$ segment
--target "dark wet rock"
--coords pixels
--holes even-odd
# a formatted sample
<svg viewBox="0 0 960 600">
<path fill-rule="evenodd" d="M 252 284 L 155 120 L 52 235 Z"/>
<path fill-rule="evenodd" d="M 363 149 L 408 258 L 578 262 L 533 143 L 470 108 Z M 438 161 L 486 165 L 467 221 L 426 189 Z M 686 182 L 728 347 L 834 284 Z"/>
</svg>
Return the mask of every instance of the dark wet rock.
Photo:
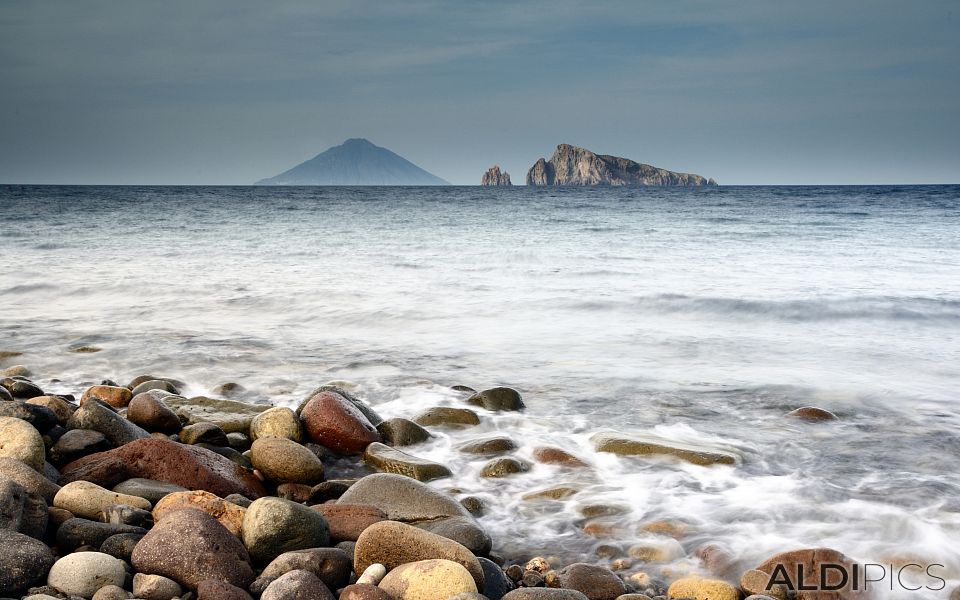
<svg viewBox="0 0 960 600">
<path fill-rule="evenodd" d="M 30 492 L 24 487 L 12 480 L 0 477 L 0 529 L 19 533 L 41 540 L 47 527 L 48 517 L 48 509 L 47 504 L 41 496 L 34 492 Z"/>
<path fill-rule="evenodd" d="M 486 506 L 483 500 L 476 496 L 466 496 L 468 497 L 461 498 L 459 502 L 472 516 L 480 516 L 485 513 Z"/>
<path fill-rule="evenodd" d="M 139 394 L 155 390 L 166 392 L 175 395 L 179 395 L 180 393 L 177 387 L 169 381 L 160 379 L 151 380 L 145 381 L 132 388 L 131 393 L 133 397 L 137 396 Z"/>
<path fill-rule="evenodd" d="M 178 415 L 164 403 L 163 399 L 167 394 L 153 391 L 135 395 L 129 404 L 126 416 L 128 420 L 148 431 L 171 434 L 179 432 L 182 426 Z"/>
<path fill-rule="evenodd" d="M 129 563 L 131 559 L 133 551 L 140 540 L 144 537 L 145 533 L 123 533 L 110 536 L 100 545 L 99 551 L 110 555 Z"/>
<path fill-rule="evenodd" d="M 592 436 L 591 440 L 598 452 L 608 452 L 623 456 L 673 457 L 696 465 L 707 466 L 719 464 L 731 465 L 737 463 L 737 457 L 729 452 L 709 448 L 677 443 L 652 436 L 626 436 L 608 433 L 599 433 Z"/>
<path fill-rule="evenodd" d="M 17 459 L 8 457 L 0 457 L 0 478 L 4 478 L 14 481 L 24 487 L 28 492 L 36 494 L 43 498 L 48 504 L 52 503 L 56 493 L 60 490 L 60 486 L 52 482 L 36 470 Z"/>
<path fill-rule="evenodd" d="M 315 396 L 323 392 L 332 392 L 341 396 L 357 408 L 371 424 L 375 427 L 381 423 L 383 419 L 374 409 L 364 402 L 354 396 L 344 388 L 337 385 L 325 384 L 315 389 L 301 402 L 296 411 L 298 415 L 301 415 L 303 409 L 308 402 Z"/>
<path fill-rule="evenodd" d="M 397 521 L 420 521 L 455 516 L 469 516 L 468 512 L 454 499 L 431 488 L 425 484 L 401 475 L 381 473 L 364 477 L 351 486 L 337 501 L 341 504 L 363 504 L 375 506 L 387 514 L 389 519 Z"/>
<path fill-rule="evenodd" d="M 227 446 L 221 446 L 205 443 L 197 443 L 196 447 L 208 450 L 226 458 L 237 465 L 249 470 L 254 470 L 254 465 L 249 457 Z"/>
<path fill-rule="evenodd" d="M 367 445 L 382 440 L 375 427 L 357 407 L 343 396 L 335 392 L 325 391 L 313 396 L 303 407 L 300 416 L 310 439 L 314 442 L 341 454 L 357 454 L 363 452 Z"/>
<path fill-rule="evenodd" d="M 364 462 L 382 472 L 400 474 L 421 481 L 429 481 L 441 478 L 449 477 L 453 474 L 447 467 L 441 464 L 417 457 L 377 442 L 368 445 L 363 455 Z"/>
<path fill-rule="evenodd" d="M 476 583 L 477 589 L 482 589 L 484 581 L 482 568 L 476 557 L 464 546 L 454 541 L 407 524 L 391 521 L 383 521 L 366 528 L 357 541 L 354 558 L 355 572 L 361 573 L 369 566 L 376 563 L 383 564 L 389 571 L 403 564 L 424 560 L 443 559 L 458 563 L 468 570 Z"/>
<path fill-rule="evenodd" d="M 349 582 L 352 570 L 352 555 L 338 548 L 314 548 L 287 552 L 282 554 L 277 557 L 265 568 L 260 576 L 250 587 L 251 591 L 255 594 L 260 594 L 276 579 L 289 572 L 297 570 L 307 570 L 319 578 L 329 589 L 334 590 L 340 589 Z"/>
<path fill-rule="evenodd" d="M 501 598 L 515 587 L 513 583 L 506 575 L 499 565 L 488 559 L 482 557 L 478 559 L 484 574 L 484 584 L 482 590 L 483 595 L 492 600 L 501 600 Z"/>
<path fill-rule="evenodd" d="M 52 411 L 60 424 L 65 424 L 75 411 L 77 407 L 66 400 L 63 397 L 50 395 L 46 395 L 28 399 L 25 404 L 44 407 Z"/>
<path fill-rule="evenodd" d="M 819 407 L 806 407 L 798 408 L 787 413 L 787 417 L 809 422 L 822 422 L 838 420 L 838 417 L 833 413 Z"/>
<path fill-rule="evenodd" d="M 520 499 L 526 501 L 564 500 L 571 497 L 579 493 L 580 488 L 567 485 L 556 485 L 548 488 L 537 490 L 523 494 Z"/>
<path fill-rule="evenodd" d="M 287 572 L 279 577 L 269 584 L 261 597 L 261 600 L 334 600 L 334 596 L 323 582 L 311 571 L 299 569 Z"/>
<path fill-rule="evenodd" d="M 308 504 L 318 504 L 323 503 L 329 500 L 335 500 L 341 497 L 350 487 L 354 482 L 351 480 L 329 480 L 313 486 L 311 493 L 308 499 Z"/>
<path fill-rule="evenodd" d="M 480 473 L 481 477 L 492 478 L 498 478 L 528 471 L 530 467 L 529 463 L 512 457 L 504 457 L 491 460 L 483 466 Z"/>
<path fill-rule="evenodd" d="M 433 407 L 422 412 L 413 419 L 415 423 L 424 426 L 468 427 L 478 425 L 480 422 L 479 416 L 472 410 L 463 408 L 447 407 Z"/>
<path fill-rule="evenodd" d="M 426 441 L 432 436 L 428 431 L 416 423 L 410 420 L 398 417 L 389 419 L 384 421 L 377 426 L 377 429 L 385 443 L 392 446 L 404 446 L 416 444 Z"/>
<path fill-rule="evenodd" d="M 322 515 L 329 525 L 331 539 L 335 542 L 346 541 L 356 541 L 361 533 L 372 524 L 388 519 L 386 513 L 373 506 L 332 503 L 330 504 L 320 504 L 310 507 L 315 511 Z"/>
<path fill-rule="evenodd" d="M 117 414 L 113 409 L 95 398 L 90 398 L 71 417 L 67 423 L 67 429 L 86 429 L 100 432 L 115 446 L 121 446 L 137 440 L 145 439 L 150 437 L 148 432 Z"/>
<path fill-rule="evenodd" d="M 251 440 L 249 436 L 240 432 L 227 433 L 227 437 L 230 447 L 240 452 L 244 452 L 251 448 Z"/>
<path fill-rule="evenodd" d="M 136 377 L 129 382 L 125 387 L 126 387 L 132 390 L 143 383 L 151 381 L 165 381 L 169 383 L 173 386 L 179 389 L 182 389 L 186 387 L 186 383 L 184 381 L 173 378 L 161 377 L 149 374 L 145 374 Z"/>
<path fill-rule="evenodd" d="M 321 461 L 311 452 L 296 442 L 286 438 L 269 436 L 256 439 L 253 443 L 250 457 L 255 468 L 261 472 L 267 480 L 276 483 L 292 483 L 315 484 L 323 480 L 324 472 L 324 467 Z"/>
<path fill-rule="evenodd" d="M 126 408 L 133 396 L 131 390 L 125 387 L 110 385 L 98 385 L 88 388 L 81 397 L 80 402 L 81 407 L 85 405 L 88 400 L 95 398 L 115 408 Z"/>
<path fill-rule="evenodd" d="M 142 535 L 146 533 L 145 529 L 134 526 L 101 522 L 75 517 L 63 523 L 58 530 L 56 536 L 57 544 L 62 551 L 71 552 L 82 546 L 90 546 L 94 548 L 100 548 L 107 539 L 118 534 L 135 534 Z"/>
<path fill-rule="evenodd" d="M 24 378 L 16 377 L 5 377 L 0 380 L 0 384 L 9 394 L 14 399 L 21 399 L 23 400 L 45 395 L 44 392 L 36 385 Z"/>
<path fill-rule="evenodd" d="M 560 585 L 564 588 L 576 590 L 582 592 L 590 600 L 614 600 L 619 596 L 627 593 L 628 589 L 622 580 L 612 571 L 604 567 L 582 563 L 576 563 L 565 567 L 558 572 Z"/>
<path fill-rule="evenodd" d="M 124 460 L 120 457 L 112 455 L 107 451 L 86 456 L 65 465 L 59 479 L 59 484 L 66 485 L 79 481 L 85 481 L 93 483 L 105 488 L 110 488 L 131 477 Z"/>
<path fill-rule="evenodd" d="M 137 544 L 132 557 L 132 565 L 138 572 L 166 576 L 193 590 L 204 580 L 213 579 L 245 589 L 255 580 L 249 555 L 243 544 L 212 516 L 195 509 L 185 509 L 173 513 L 159 523 Z"/>
<path fill-rule="evenodd" d="M 182 443 L 191 445 L 202 444 L 210 444 L 216 446 L 229 446 L 229 442 L 224 431 L 219 427 L 212 423 L 197 423 L 192 425 L 188 425 L 179 432 L 179 438 Z"/>
<path fill-rule="evenodd" d="M 539 587 L 543 587 L 545 584 L 545 580 L 544 575 L 539 572 L 532 570 L 526 570 L 523 575 L 520 582 L 521 586 L 530 588 Z"/>
<path fill-rule="evenodd" d="M 113 446 L 101 432 L 84 429 L 74 429 L 65 432 L 51 448 L 49 454 L 50 461 L 56 465 L 63 465 L 90 454 L 108 450 Z"/>
<path fill-rule="evenodd" d="M 532 453 L 533 459 L 539 463 L 546 464 L 577 468 L 587 467 L 588 465 L 585 461 L 559 448 L 545 446 L 535 447 Z"/>
<path fill-rule="evenodd" d="M 309 485 L 297 483 L 284 483 L 277 486 L 275 495 L 280 498 L 302 504 L 308 504 L 313 487 Z"/>
<path fill-rule="evenodd" d="M 494 455 L 512 451 L 517 448 L 516 442 L 505 436 L 495 436 L 471 440 L 455 447 L 461 452 L 469 454 L 484 455 Z"/>
<path fill-rule="evenodd" d="M 246 590 L 217 579 L 207 579 L 200 582 L 197 586 L 197 600 L 253 600 L 251 596 Z"/>
<path fill-rule="evenodd" d="M 113 491 L 119 493 L 143 498 L 155 505 L 163 498 L 169 494 L 188 490 L 184 487 L 173 484 L 141 478 L 133 478 L 124 481 L 114 486 Z"/>
<path fill-rule="evenodd" d="M 243 395 L 248 391 L 245 387 L 238 383 L 234 382 L 225 382 L 214 387 L 211 391 L 214 395 L 222 396 L 226 398 L 230 398 Z"/>
<path fill-rule="evenodd" d="M 239 494 L 231 494 L 224 497 L 224 500 L 231 503 L 242 507 L 247 508 L 252 504 L 253 500 Z"/>
<path fill-rule="evenodd" d="M 483 407 L 488 410 L 499 411 L 516 411 L 523 410 L 525 407 L 519 392 L 511 388 L 505 387 L 496 387 L 479 392 L 466 399 L 467 403 Z"/>
<path fill-rule="evenodd" d="M 59 420 L 54 412 L 48 408 L 43 406 L 15 400 L 11 402 L 0 402 L 0 417 L 7 417 L 16 418 L 25 421 L 31 425 L 41 434 L 47 433 L 50 429 L 59 424 Z"/>
<path fill-rule="evenodd" d="M 242 532 L 243 542 L 255 562 L 264 563 L 271 561 L 279 555 L 289 551 L 329 546 L 329 528 L 325 519 L 317 512 L 305 506 L 274 497 L 266 497 L 253 502 L 247 510 L 243 521 Z"/>
<path fill-rule="evenodd" d="M 263 485 L 253 474 L 220 455 L 198 447 L 179 444 L 165 439 L 150 438 L 136 441 L 117 449 L 88 456 L 67 465 L 63 471 L 64 479 L 74 472 L 102 463 L 118 461 L 127 471 L 127 477 L 145 478 L 179 485 L 188 489 L 202 489 L 221 497 L 237 492 L 252 499 L 266 494 Z M 104 485 L 96 480 L 90 480 L 96 483 Z M 120 482 L 114 482 L 110 487 Z"/>
<path fill-rule="evenodd" d="M 492 545 L 491 538 L 479 525 L 473 518 L 460 516 L 436 519 L 414 523 L 416 527 L 455 541 L 468 549 L 477 556 L 484 556 L 490 552 Z"/>
</svg>

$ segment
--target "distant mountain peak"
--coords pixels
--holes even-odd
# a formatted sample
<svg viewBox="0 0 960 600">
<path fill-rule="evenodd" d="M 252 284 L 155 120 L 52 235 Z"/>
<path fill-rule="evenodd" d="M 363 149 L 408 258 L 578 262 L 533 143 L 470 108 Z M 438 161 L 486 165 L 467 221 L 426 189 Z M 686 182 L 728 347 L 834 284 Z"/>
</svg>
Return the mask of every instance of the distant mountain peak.
<svg viewBox="0 0 960 600">
<path fill-rule="evenodd" d="M 258 181 L 257 185 L 449 185 L 446 181 L 426 171 L 388 149 L 377 146 L 365 138 L 350 138 L 338 146 L 334 146 L 306 161 L 278 175 Z"/>
</svg>

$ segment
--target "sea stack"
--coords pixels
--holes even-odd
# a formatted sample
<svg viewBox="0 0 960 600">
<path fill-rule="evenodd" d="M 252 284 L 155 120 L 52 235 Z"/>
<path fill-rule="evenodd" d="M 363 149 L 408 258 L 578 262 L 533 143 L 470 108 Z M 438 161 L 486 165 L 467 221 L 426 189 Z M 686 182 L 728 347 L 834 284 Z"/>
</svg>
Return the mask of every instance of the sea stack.
<svg viewBox="0 0 960 600">
<path fill-rule="evenodd" d="M 485 172 L 481 179 L 481 186 L 510 186 L 512 185 L 509 173 L 501 171 L 499 165 L 494 165 Z"/>
<path fill-rule="evenodd" d="M 541 158 L 527 172 L 526 185 L 539 186 L 698 186 L 716 185 L 715 181 L 696 174 L 675 172 L 619 157 L 607 155 L 599 155 L 586 149 L 566 144 L 560 144 L 549 161 Z"/>
</svg>

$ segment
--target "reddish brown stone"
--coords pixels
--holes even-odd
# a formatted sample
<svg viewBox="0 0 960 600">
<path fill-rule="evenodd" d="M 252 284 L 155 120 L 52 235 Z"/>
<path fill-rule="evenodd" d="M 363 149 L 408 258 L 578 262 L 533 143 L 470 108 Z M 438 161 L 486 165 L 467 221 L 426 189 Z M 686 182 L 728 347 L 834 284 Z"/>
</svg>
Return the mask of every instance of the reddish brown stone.
<svg viewBox="0 0 960 600">
<path fill-rule="evenodd" d="M 252 600 L 251 595 L 244 590 L 228 583 L 214 579 L 208 579 L 201 582 L 197 585 L 197 600 Z"/>
<path fill-rule="evenodd" d="M 756 569 L 768 574 L 773 574 L 781 566 L 795 589 L 799 587 L 798 575 L 800 567 L 802 570 L 804 587 L 821 587 L 820 572 L 820 564 L 842 565 L 848 572 L 849 580 L 846 586 L 837 591 L 827 591 L 813 590 L 797 592 L 795 600 L 852 600 L 866 598 L 862 590 L 852 590 L 853 570 L 855 566 L 852 560 L 838 551 L 827 548 L 811 548 L 786 552 L 775 555 L 759 565 Z M 826 570 L 828 587 L 838 584 L 843 576 L 834 569 Z M 862 586 L 862 572 L 859 580 Z"/>
<path fill-rule="evenodd" d="M 837 420 L 838 418 L 834 413 L 818 407 L 812 407 L 808 406 L 799 408 L 789 412 L 786 416 L 809 422 L 821 422 Z"/>
<path fill-rule="evenodd" d="M 181 423 L 177 415 L 163 403 L 158 394 L 149 391 L 136 395 L 129 403 L 127 414 L 127 419 L 150 432 L 177 433 L 181 428 Z"/>
<path fill-rule="evenodd" d="M 731 549 L 725 545 L 720 543 L 713 542 L 700 545 L 693 553 L 695 557 L 701 560 L 705 569 L 710 573 L 721 578 L 731 578 L 735 579 L 735 575 L 733 567 L 735 566 L 735 557 Z"/>
<path fill-rule="evenodd" d="M 381 521 L 387 520 L 387 514 L 372 505 L 354 504 L 321 504 L 310 507 L 321 514 L 327 521 L 329 526 L 331 539 L 335 542 L 348 541 L 356 541 L 361 533 L 369 526 Z"/>
<path fill-rule="evenodd" d="M 361 454 L 368 444 L 381 441 L 381 437 L 374 426 L 370 422 L 354 405 L 341 395 L 330 391 L 324 391 L 313 396 L 306 404 L 301 413 L 301 418 L 312 441 L 341 454 Z"/>
<path fill-rule="evenodd" d="M 76 460 L 66 465 L 60 475 L 58 482 L 62 486 L 75 481 L 87 481 L 108 489 L 132 477 L 128 471 L 125 462 L 119 457 L 110 454 L 111 450 L 89 455 Z M 95 460 L 89 460 L 95 457 L 101 457 Z"/>
<path fill-rule="evenodd" d="M 205 490 L 223 498 L 234 493 L 255 499 L 266 494 L 263 484 L 249 471 L 220 455 L 197 446 L 188 446 L 164 439 L 148 438 L 135 441 L 113 450 L 87 456 L 65 466 L 62 472 L 62 481 L 73 481 L 78 479 L 77 474 L 97 471 L 103 465 L 125 465 L 128 478 L 143 478 L 170 483 L 192 490 Z M 101 481 L 95 478 L 86 480 L 102 485 Z"/>
<path fill-rule="evenodd" d="M 338 600 L 393 600 L 392 596 L 375 585 L 369 584 L 354 584 L 343 588 Z"/>
<path fill-rule="evenodd" d="M 297 483 L 283 483 L 277 487 L 277 491 L 276 496 L 284 499 L 303 504 L 309 501 L 313 488 L 309 485 Z"/>
<path fill-rule="evenodd" d="M 561 449 L 553 447 L 541 446 L 534 448 L 532 455 L 534 460 L 543 464 L 548 464 L 580 468 L 589 466 L 588 464 L 579 458 Z"/>
<path fill-rule="evenodd" d="M 116 408 L 124 408 L 129 404 L 133 396 L 131 391 L 124 387 L 104 385 L 99 385 L 88 388 L 83 394 L 80 401 L 81 407 L 89 397 L 99 398 L 104 402 Z"/>
</svg>

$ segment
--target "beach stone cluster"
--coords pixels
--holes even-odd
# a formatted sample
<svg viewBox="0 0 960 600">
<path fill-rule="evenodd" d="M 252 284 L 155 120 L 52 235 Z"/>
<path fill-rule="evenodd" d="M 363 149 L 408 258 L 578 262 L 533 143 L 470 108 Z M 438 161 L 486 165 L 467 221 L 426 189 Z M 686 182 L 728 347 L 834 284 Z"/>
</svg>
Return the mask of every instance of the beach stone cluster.
<svg viewBox="0 0 960 600">
<path fill-rule="evenodd" d="M 0 379 L 0 598 L 115 600 L 254 600 L 501 600 L 725 600 L 787 598 L 786 590 L 766 583 L 777 564 L 805 565 L 811 573 L 819 563 L 849 564 L 851 560 L 831 549 L 794 550 L 743 570 L 720 544 L 691 544 L 684 538 L 691 528 L 681 522 L 649 523 L 649 541 L 626 548 L 603 542 L 604 524 L 590 519 L 616 513 L 617 506 L 593 506 L 582 532 L 602 539 L 592 560 L 563 565 L 548 557 L 504 557 L 474 515 L 484 512 L 481 499 L 457 497 L 425 483 L 451 476 L 450 467 L 418 457 L 409 447 L 430 440 L 436 430 L 474 427 L 491 411 L 524 411 L 521 393 L 503 386 L 477 391 L 459 385 L 463 406 L 438 406 L 407 418 L 382 419 L 371 406 L 335 385 L 319 386 L 294 409 L 219 398 L 182 396 L 183 381 L 144 374 L 123 386 L 109 380 L 83 390 L 80 396 L 47 394 L 20 369 Z M 528 460 L 514 455 L 519 445 L 506 435 L 473 439 L 456 447 L 459 453 L 488 460 L 480 476 L 493 478 L 516 477 L 545 465 L 572 473 L 590 469 L 590 463 L 559 447 L 537 447 Z M 594 437 L 596 451 L 687 462 L 703 466 L 735 464 L 739 459 L 734 453 L 670 444 L 662 440 L 608 433 Z M 550 502 L 576 495 L 578 488 L 571 483 L 525 493 L 524 502 Z M 329 467 L 347 460 L 356 465 L 356 476 L 328 478 Z M 689 570 L 666 575 L 655 566 L 688 559 Z M 799 600 L 822 600 L 817 594 L 802 592 Z M 842 590 L 832 598 L 856 598 Z"/>
</svg>

